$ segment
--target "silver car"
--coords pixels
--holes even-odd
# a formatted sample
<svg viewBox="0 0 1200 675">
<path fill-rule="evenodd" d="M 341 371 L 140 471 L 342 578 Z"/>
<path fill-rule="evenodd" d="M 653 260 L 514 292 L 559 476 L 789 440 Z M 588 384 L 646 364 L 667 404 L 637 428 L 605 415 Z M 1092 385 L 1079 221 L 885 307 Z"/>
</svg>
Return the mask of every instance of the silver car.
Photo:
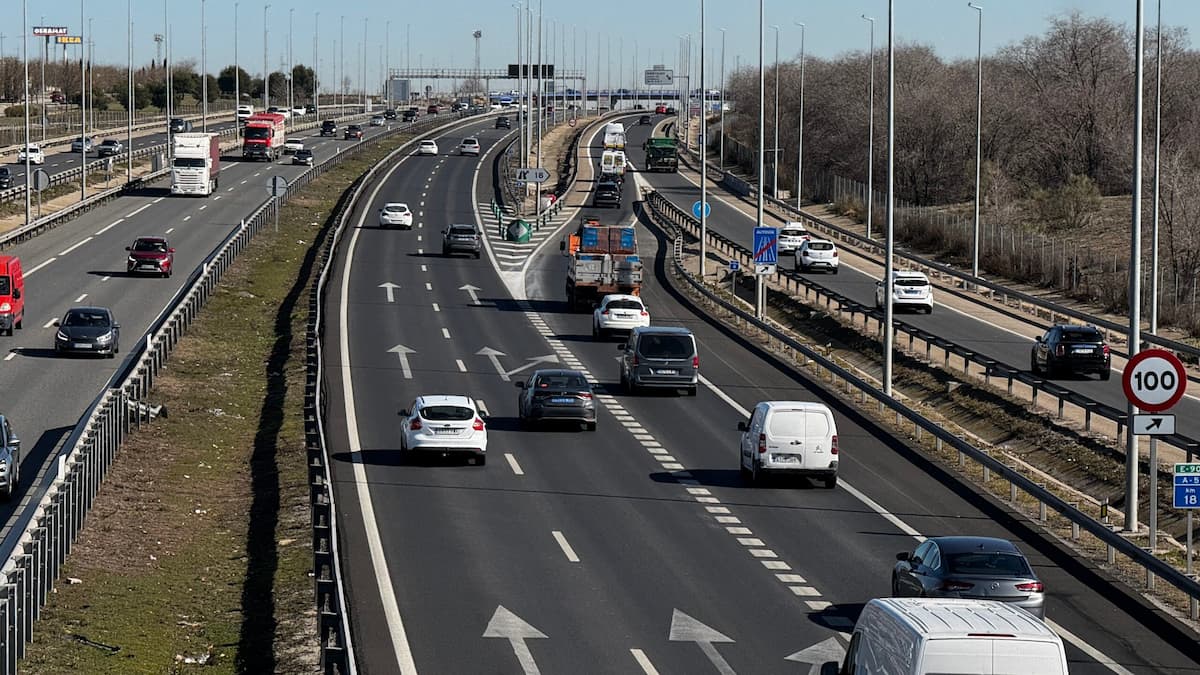
<svg viewBox="0 0 1200 675">
<path fill-rule="evenodd" d="M 448 256 L 454 253 L 465 253 L 472 254 L 477 260 L 481 256 L 481 237 L 473 224 L 452 224 L 443 231 L 442 254 Z"/>
<path fill-rule="evenodd" d="M 81 152 L 85 153 L 90 152 L 93 148 L 93 139 L 89 137 L 80 137 L 71 142 L 71 151 L 77 153 Z"/>
<path fill-rule="evenodd" d="M 1003 539 L 973 536 L 949 536 L 926 539 L 911 552 L 899 553 L 892 574 L 892 595 L 896 597 L 934 597 L 994 600 L 1013 604 L 1040 618 L 1044 618 L 1044 586 L 1021 551 L 1011 542 Z"/>
<path fill-rule="evenodd" d="M 0 414 L 0 496 L 9 501 L 13 496 L 19 483 L 19 471 L 21 455 L 21 442 L 11 425 L 9 418 Z"/>
</svg>

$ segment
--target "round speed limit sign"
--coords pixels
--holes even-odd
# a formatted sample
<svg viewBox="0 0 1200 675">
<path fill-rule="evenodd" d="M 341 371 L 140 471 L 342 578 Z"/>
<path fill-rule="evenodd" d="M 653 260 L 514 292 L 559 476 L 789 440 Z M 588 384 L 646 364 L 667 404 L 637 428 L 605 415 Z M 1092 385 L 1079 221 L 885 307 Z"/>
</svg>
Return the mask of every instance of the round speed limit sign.
<svg viewBox="0 0 1200 675">
<path fill-rule="evenodd" d="M 1165 411 L 1175 405 L 1183 396 L 1186 390 L 1187 378 L 1183 363 L 1173 353 L 1159 349 L 1150 349 L 1139 353 L 1129 360 L 1123 372 L 1122 383 L 1128 401 L 1141 410 L 1153 413 Z"/>
</svg>

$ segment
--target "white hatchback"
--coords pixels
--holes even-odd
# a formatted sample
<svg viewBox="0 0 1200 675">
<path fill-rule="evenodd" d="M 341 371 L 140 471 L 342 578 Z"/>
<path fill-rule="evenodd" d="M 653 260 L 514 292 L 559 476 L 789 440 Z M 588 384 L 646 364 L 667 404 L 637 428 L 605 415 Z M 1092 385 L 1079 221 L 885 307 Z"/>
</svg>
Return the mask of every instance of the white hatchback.
<svg viewBox="0 0 1200 675">
<path fill-rule="evenodd" d="M 792 221 L 784 224 L 779 230 L 777 244 L 779 255 L 794 255 L 798 250 L 803 242 L 810 239 L 810 235 L 806 228 L 799 222 Z"/>
<path fill-rule="evenodd" d="M 25 163 L 27 156 L 30 163 L 42 166 L 45 162 L 45 154 L 39 146 L 30 144 L 21 150 L 18 154 L 18 163 Z"/>
<path fill-rule="evenodd" d="M 473 137 L 463 139 L 458 148 L 459 155 L 468 155 L 479 156 L 481 151 L 479 141 Z"/>
<path fill-rule="evenodd" d="M 932 313 L 934 302 L 934 296 L 931 284 L 927 276 L 923 273 L 918 271 L 899 270 L 893 272 L 892 305 L 897 309 L 904 307 L 922 310 L 927 314 Z M 877 280 L 875 303 L 877 308 L 882 309 L 886 292 L 885 282 Z"/>
<path fill-rule="evenodd" d="M 411 229 L 413 221 L 413 215 L 407 204 L 394 202 L 385 204 L 379 211 L 379 224 L 381 228 L 396 226 L 402 227 L 406 229 Z"/>
<path fill-rule="evenodd" d="M 594 310 L 592 331 L 593 337 L 598 339 L 617 332 L 628 332 L 638 327 L 650 326 L 650 316 L 641 298 L 637 296 L 624 294 L 611 294 L 604 296 Z"/>
<path fill-rule="evenodd" d="M 815 239 L 810 239 L 802 243 L 796 254 L 796 268 L 803 272 L 809 272 L 815 270 L 829 271 L 837 275 L 839 267 L 839 255 L 836 246 L 832 241 Z"/>
<path fill-rule="evenodd" d="M 284 143 L 283 150 L 285 154 L 291 154 L 304 149 L 304 144 L 302 140 L 298 139 L 289 139 Z"/>
<path fill-rule="evenodd" d="M 486 464 L 487 432 L 485 422 L 473 399 L 459 395 L 428 395 L 416 398 L 410 408 L 400 412 L 403 419 L 401 451 L 406 457 L 415 452 L 435 452 L 444 456 L 469 454 L 478 466 Z"/>
<path fill-rule="evenodd" d="M 439 149 L 437 143 L 433 140 L 423 140 L 419 143 L 416 155 L 431 155 L 435 156 L 439 154 Z"/>
</svg>

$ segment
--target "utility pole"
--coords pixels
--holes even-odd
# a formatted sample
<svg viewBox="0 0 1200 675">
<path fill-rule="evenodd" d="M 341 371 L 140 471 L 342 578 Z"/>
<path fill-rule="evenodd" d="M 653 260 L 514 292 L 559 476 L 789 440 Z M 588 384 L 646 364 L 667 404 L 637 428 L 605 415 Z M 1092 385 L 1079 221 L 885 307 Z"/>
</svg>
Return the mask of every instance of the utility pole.
<svg viewBox="0 0 1200 675">
<path fill-rule="evenodd" d="M 319 62 L 319 28 L 320 24 L 319 19 L 320 12 L 315 12 L 314 21 L 313 54 L 313 82 L 312 86 L 313 94 L 313 100 L 315 111 L 316 119 L 320 120 L 319 83 L 319 77 L 320 71 Z"/>
<path fill-rule="evenodd" d="M 874 33 L 875 19 L 864 14 L 862 18 L 870 22 L 869 64 L 868 129 L 868 177 L 866 195 L 867 218 L 866 223 L 866 238 L 871 239 L 873 220 L 873 151 L 874 87 Z"/>
<path fill-rule="evenodd" d="M 295 108 L 294 99 L 294 68 L 293 45 L 293 24 L 294 8 L 289 8 L 289 15 L 287 51 L 288 71 L 287 70 L 288 93 L 288 104 L 289 112 L 288 119 L 294 128 L 295 125 L 294 113 L 290 112 Z"/>
<path fill-rule="evenodd" d="M 778 200 L 778 175 L 780 148 L 779 143 L 779 73 L 780 69 L 779 54 L 779 46 L 781 27 L 777 25 L 770 26 L 775 30 L 775 48 L 774 69 L 775 73 L 774 96 L 774 136 L 772 156 L 772 197 Z"/>
<path fill-rule="evenodd" d="M 22 48 L 23 76 L 22 81 L 24 108 L 24 122 L 25 132 L 24 136 L 25 150 L 25 175 L 27 179 L 27 188 L 25 192 L 25 225 L 29 224 L 31 220 L 31 192 L 28 188 L 29 180 L 32 176 L 31 169 L 31 155 L 29 151 L 31 127 L 29 84 L 29 70 L 28 37 L 29 28 L 28 21 L 28 0 L 22 0 Z"/>
<path fill-rule="evenodd" d="M 345 71 L 344 48 L 345 44 L 344 35 L 344 25 L 345 17 L 343 14 L 340 19 L 339 38 L 340 51 L 339 56 L 339 74 L 338 78 L 339 104 L 340 108 L 338 114 L 344 116 L 345 82 Z"/>
<path fill-rule="evenodd" d="M 201 41 L 202 45 L 201 70 L 201 87 L 202 109 L 202 131 L 207 132 L 207 115 L 208 111 L 207 90 L 206 46 L 206 0 L 201 0 Z"/>
<path fill-rule="evenodd" d="M 884 292 L 885 298 L 884 341 L 883 348 L 884 356 L 883 373 L 884 395 L 892 397 L 892 377 L 894 334 L 893 318 L 894 314 L 893 300 L 894 238 L 894 159 L 895 67 L 894 49 L 895 43 L 894 16 L 894 0 L 888 0 L 888 79 L 887 136 L 888 142 L 887 165 L 887 214 L 886 218 Z M 872 20 L 872 36 L 874 24 Z"/>
<path fill-rule="evenodd" d="M 368 67 L 367 44 L 367 34 L 369 22 L 369 18 L 364 18 L 364 35 L 362 49 L 362 81 L 361 92 L 362 112 L 367 112 L 367 71 Z"/>
<path fill-rule="evenodd" d="M 235 2 L 234 21 L 234 45 L 235 67 L 234 75 L 235 83 L 235 127 L 238 121 L 236 115 L 237 107 L 241 105 L 240 100 L 240 66 L 238 56 L 238 8 L 241 2 Z"/>
<path fill-rule="evenodd" d="M 268 55 L 268 40 L 269 36 L 268 23 L 268 9 L 272 6 L 269 4 L 264 4 L 263 48 L 264 52 L 264 86 L 263 101 L 264 111 L 270 107 L 269 80 L 270 73 Z"/>
<path fill-rule="evenodd" d="M 972 254 L 972 276 L 977 280 L 979 276 L 980 201 L 981 197 L 981 131 L 982 109 L 982 27 L 983 7 L 969 2 L 968 6 L 978 12 L 977 44 L 977 119 L 975 157 L 975 187 Z"/>
<path fill-rule="evenodd" d="M 704 109 L 706 83 L 705 76 L 705 60 L 704 56 L 706 32 L 705 27 L 705 0 L 700 0 L 700 50 L 701 54 L 700 69 L 700 80 L 702 96 L 701 119 L 701 139 L 700 147 L 701 169 L 700 173 L 701 189 L 701 200 L 700 219 L 701 223 L 700 250 L 700 277 L 703 282 L 706 273 L 707 251 L 707 218 L 708 212 L 707 189 L 707 149 L 706 145 L 707 127 L 707 115 Z"/>
<path fill-rule="evenodd" d="M 721 128 L 719 156 L 719 167 L 721 172 L 724 173 L 725 146 L 724 142 L 727 131 L 724 125 L 725 109 L 725 55 L 726 29 L 722 27 L 720 30 L 722 35 L 721 44 L 720 91 L 721 89 L 720 100 L 720 124 Z"/>
<path fill-rule="evenodd" d="M 132 182 L 132 147 L 135 101 L 133 70 L 133 47 L 132 32 L 133 28 L 132 13 L 132 0 L 127 0 L 127 127 L 126 157 L 127 161 L 127 182 Z"/>
<path fill-rule="evenodd" d="M 798 150 L 796 192 L 796 210 L 800 210 L 802 203 L 803 153 L 804 127 L 804 99 L 805 77 L 805 50 L 806 24 L 802 22 L 794 22 L 801 30 L 800 68 L 801 75 L 800 84 L 799 118 L 798 135 Z"/>
<path fill-rule="evenodd" d="M 1129 323 L 1127 341 L 1128 358 L 1132 358 L 1141 351 L 1141 246 L 1143 101 L 1144 71 L 1144 49 L 1143 0 L 1137 0 L 1136 5 L 1135 71 L 1133 160 L 1131 236 L 1129 274 Z M 1138 531 L 1139 511 L 1139 466 L 1140 454 L 1137 438 L 1129 429 L 1126 434 L 1126 479 L 1125 530 L 1132 533 Z M 1132 403 L 1127 403 L 1127 411 L 1130 418 L 1139 411 Z M 1157 467 L 1150 467 L 1151 479 L 1156 481 Z"/>
<path fill-rule="evenodd" d="M 81 137 L 83 144 L 81 156 L 81 200 L 86 199 L 87 193 L 87 95 L 87 72 L 86 68 L 87 56 L 86 50 L 87 40 L 91 35 L 90 26 L 87 35 L 81 35 L 81 51 L 80 68 L 81 80 L 80 84 L 81 90 Z M 85 0 L 80 0 L 81 24 L 81 34 L 83 30 L 83 26 L 87 23 L 86 19 Z M 33 178 L 27 175 L 27 179 Z"/>
<path fill-rule="evenodd" d="M 1158 335 L 1159 277 L 1160 167 L 1161 149 L 1161 110 L 1162 60 L 1162 0 L 1157 1 L 1156 60 L 1155 129 L 1153 192 L 1151 243 L 1151 267 L 1152 273 L 1150 279 L 1150 333 Z M 1151 443 L 1157 442 L 1152 436 Z"/>
</svg>

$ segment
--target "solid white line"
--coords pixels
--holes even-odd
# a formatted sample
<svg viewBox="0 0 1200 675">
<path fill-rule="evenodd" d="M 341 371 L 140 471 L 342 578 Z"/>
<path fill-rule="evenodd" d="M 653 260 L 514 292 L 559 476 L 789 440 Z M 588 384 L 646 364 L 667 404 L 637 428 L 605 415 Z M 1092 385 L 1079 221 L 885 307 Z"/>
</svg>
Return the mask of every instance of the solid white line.
<svg viewBox="0 0 1200 675">
<path fill-rule="evenodd" d="M 54 322 L 58 319 L 50 319 L 47 323 L 42 326 L 43 330 L 53 326 Z"/>
<path fill-rule="evenodd" d="M 124 221 L 124 218 L 119 218 L 110 224 L 102 228 L 95 233 L 97 236 L 102 234 L 118 224 Z"/>
<path fill-rule="evenodd" d="M 74 302 L 77 303 L 81 302 L 82 300 L 86 298 L 88 294 L 84 293 L 85 294 L 81 294 L 79 297 L 78 296 Z"/>
<path fill-rule="evenodd" d="M 467 372 L 467 369 L 464 363 L 461 359 L 456 359 L 456 364 L 460 371 L 461 372 Z"/>
<path fill-rule="evenodd" d="M 354 488 L 359 504 L 373 569 L 375 573 L 393 652 L 402 675 L 417 675 L 417 670 L 405 629 L 381 540 L 368 484 L 359 435 L 349 349 L 348 300 L 350 276 L 358 237 L 365 220 L 365 209 L 351 235 L 341 283 L 339 330 L 342 385 L 349 449 L 353 458 Z M 391 175 L 404 163 L 403 159 L 387 171 L 371 193 L 366 203 L 372 203 Z"/>
<path fill-rule="evenodd" d="M 630 650 L 631 653 L 640 667 L 645 675 L 659 675 L 659 672 L 649 660 L 643 650 L 634 648 Z"/>
<path fill-rule="evenodd" d="M 164 197 L 160 197 L 156 199 L 151 203 L 158 203 L 164 200 L 166 198 Z"/>
<path fill-rule="evenodd" d="M 25 271 L 24 276 L 26 277 L 30 276 L 39 270 L 53 262 L 58 258 L 52 257 L 47 260 L 37 265 L 29 270 Z"/>
<path fill-rule="evenodd" d="M 148 203 L 150 204 L 146 204 L 132 212 L 125 217 L 132 217 L 150 207 L 153 203 Z"/>
<path fill-rule="evenodd" d="M 580 560 L 578 556 L 565 538 L 561 531 L 552 531 L 552 535 L 559 545 L 569 562 L 579 562 Z"/>
<path fill-rule="evenodd" d="M 510 453 L 505 453 L 505 457 L 515 475 L 519 476 L 524 475 L 524 472 L 517 461 L 514 455 Z"/>
<path fill-rule="evenodd" d="M 63 251 L 58 254 L 63 257 L 76 249 L 92 240 L 94 237 L 90 236 L 69 247 Z"/>
<path fill-rule="evenodd" d="M 1080 638 L 1048 618 L 1044 620 L 1046 624 L 1063 638 L 1111 671 L 1120 675 L 1132 675 L 1132 672 L 1122 666 Z"/>
</svg>

